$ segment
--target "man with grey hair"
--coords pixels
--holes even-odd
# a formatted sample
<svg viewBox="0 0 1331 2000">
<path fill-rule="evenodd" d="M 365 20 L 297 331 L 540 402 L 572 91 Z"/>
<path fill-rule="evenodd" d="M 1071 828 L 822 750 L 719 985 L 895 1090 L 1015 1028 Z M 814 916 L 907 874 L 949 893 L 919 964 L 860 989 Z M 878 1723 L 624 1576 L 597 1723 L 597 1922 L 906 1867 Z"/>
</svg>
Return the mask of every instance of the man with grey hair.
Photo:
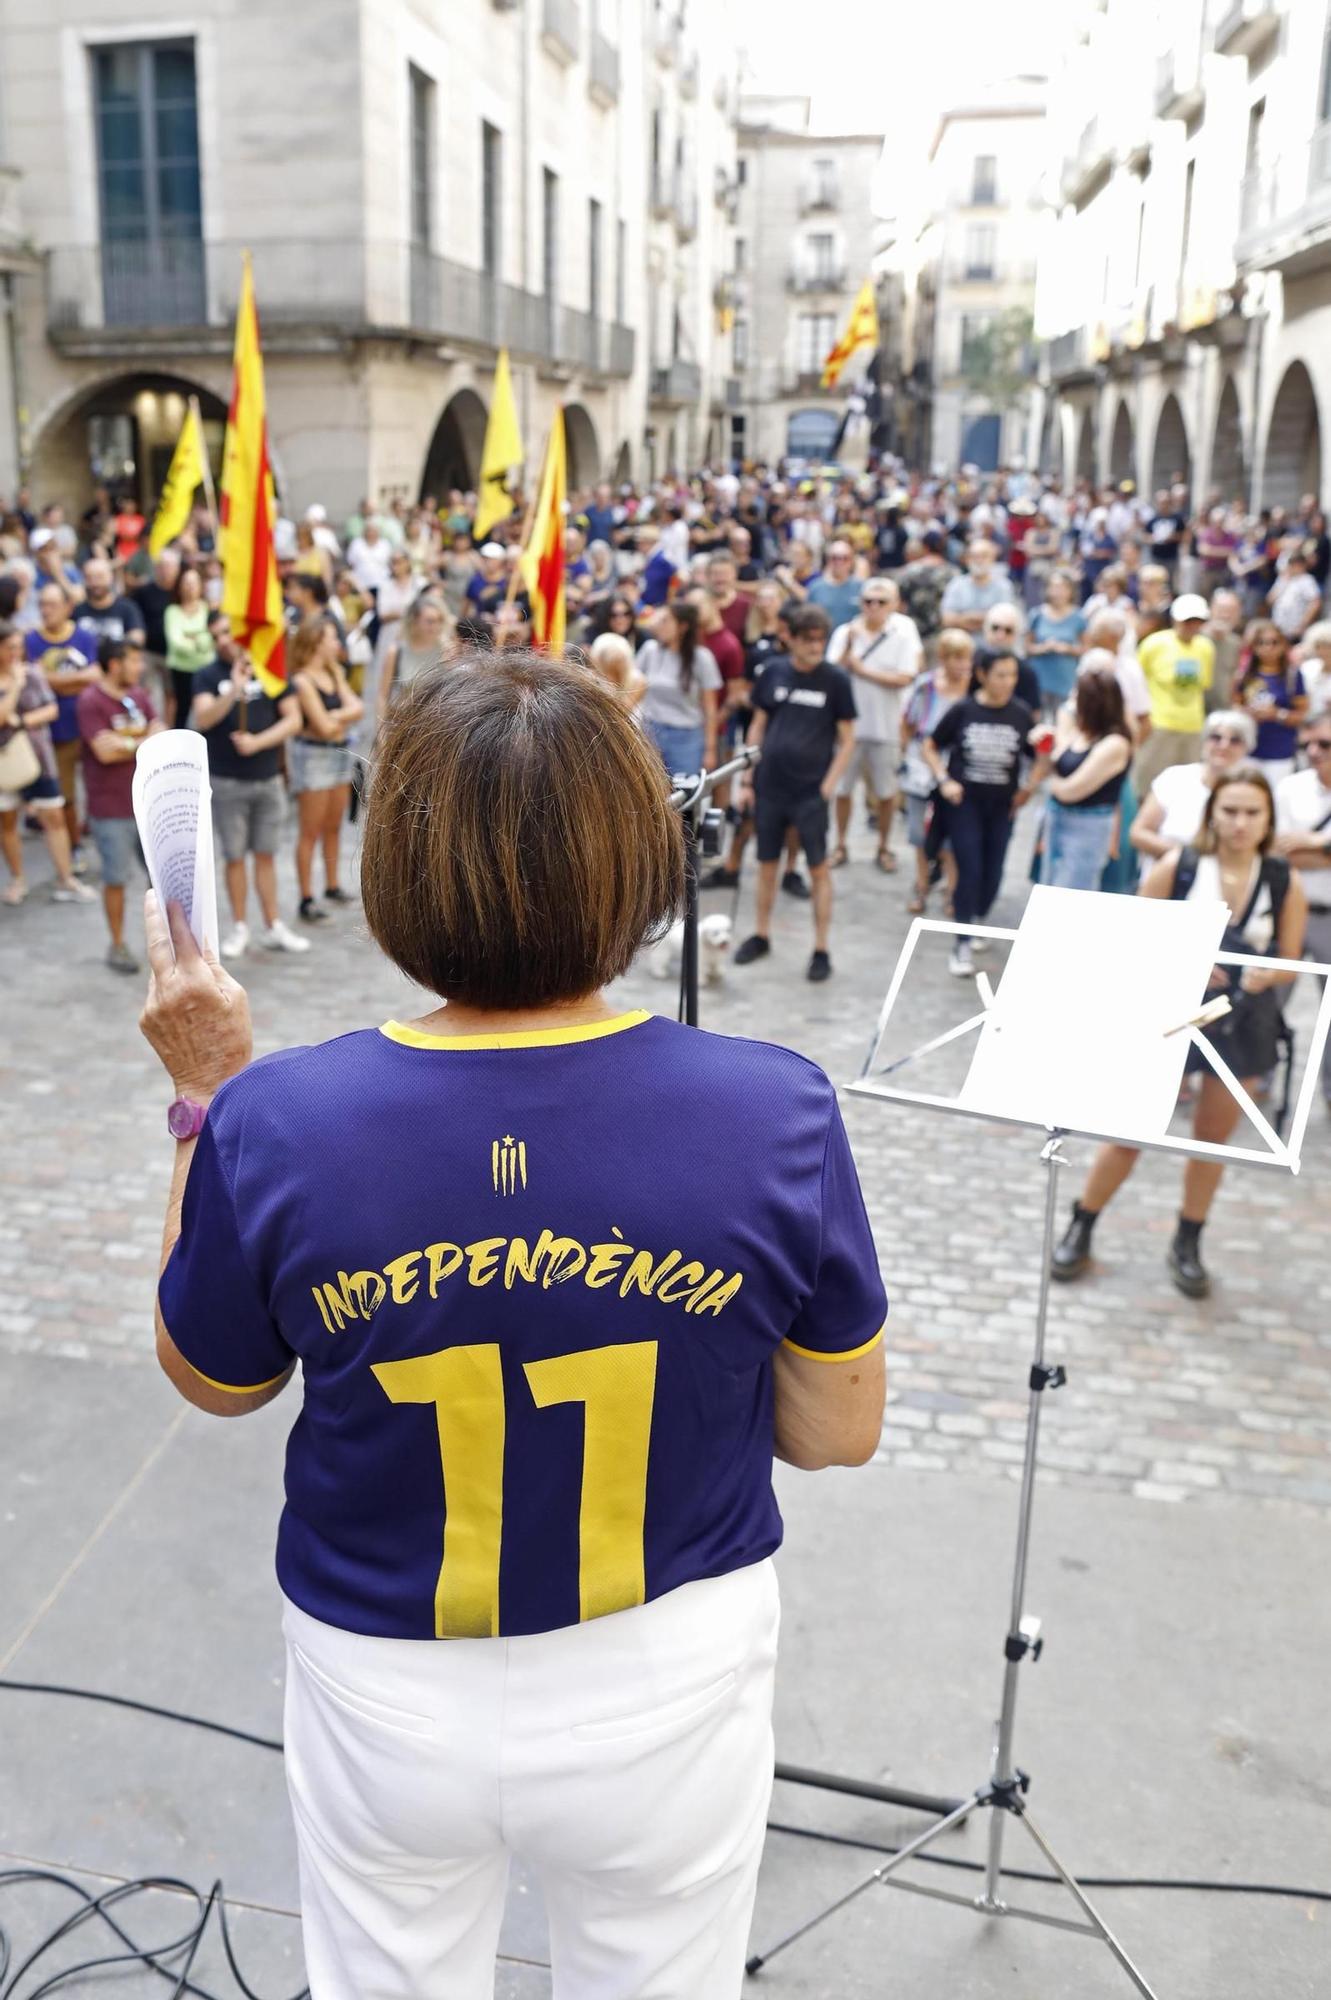
<svg viewBox="0 0 1331 2000">
<path fill-rule="evenodd" d="M 1215 664 L 1212 685 L 1204 697 L 1207 713 L 1229 708 L 1234 678 L 1242 646 L 1243 610 L 1242 600 L 1237 592 L 1222 586 L 1213 592 L 1210 602 L 1210 617 L 1205 629 L 1215 649 Z"/>
<path fill-rule="evenodd" d="M 1120 611 L 1104 610 L 1088 625 L 1086 634 L 1087 650 L 1079 663 L 1078 672 L 1085 671 L 1093 653 L 1112 657 L 1113 668 L 1123 696 L 1126 715 L 1132 729 L 1135 746 L 1140 747 L 1150 732 L 1151 698 L 1126 618 Z M 1097 663 L 1105 664 L 1102 657 Z"/>
<path fill-rule="evenodd" d="M 997 545 L 981 535 L 972 541 L 966 553 L 966 574 L 953 578 L 944 595 L 941 608 L 944 624 L 961 628 L 973 634 L 980 633 L 986 612 L 998 604 L 1013 604 L 1015 600 L 1011 582 L 1006 572 L 996 567 Z"/>
</svg>

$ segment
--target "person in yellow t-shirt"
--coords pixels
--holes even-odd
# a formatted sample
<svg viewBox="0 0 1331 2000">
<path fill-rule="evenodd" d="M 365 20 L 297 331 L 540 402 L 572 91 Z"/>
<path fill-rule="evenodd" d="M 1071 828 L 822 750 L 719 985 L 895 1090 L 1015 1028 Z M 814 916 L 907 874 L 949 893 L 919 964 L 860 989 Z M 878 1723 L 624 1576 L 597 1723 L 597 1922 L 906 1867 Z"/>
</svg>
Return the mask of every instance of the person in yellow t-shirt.
<svg viewBox="0 0 1331 2000">
<path fill-rule="evenodd" d="M 1151 730 L 1137 757 L 1133 780 L 1139 797 L 1144 797 L 1157 776 L 1168 767 L 1200 760 L 1205 716 L 1205 696 L 1212 683 L 1215 666 L 1215 643 L 1202 632 L 1210 610 L 1202 596 L 1188 593 L 1175 599 L 1171 607 L 1172 629 L 1152 634 L 1139 643 L 1138 656 L 1151 698 Z"/>
</svg>

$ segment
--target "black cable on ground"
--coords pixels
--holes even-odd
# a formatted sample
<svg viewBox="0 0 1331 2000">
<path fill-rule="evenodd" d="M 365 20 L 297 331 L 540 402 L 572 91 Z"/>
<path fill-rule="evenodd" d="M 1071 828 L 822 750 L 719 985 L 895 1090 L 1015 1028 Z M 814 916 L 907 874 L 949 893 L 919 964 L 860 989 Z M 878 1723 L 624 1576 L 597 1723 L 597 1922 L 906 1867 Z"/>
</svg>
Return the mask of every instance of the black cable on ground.
<svg viewBox="0 0 1331 2000">
<path fill-rule="evenodd" d="M 216 2000 L 216 1996 L 189 1977 L 214 1910 L 216 1912 L 227 1963 L 244 2000 L 262 2000 L 242 1975 L 233 1950 L 221 1880 L 214 1882 L 206 1897 L 195 1886 L 175 1878 L 147 1878 L 117 1885 L 95 1896 L 71 1877 L 52 1870 L 25 1868 L 0 1872 L 0 1889 L 24 1882 L 59 1887 L 76 1898 L 80 1907 L 34 1948 L 11 1975 L 12 1949 L 6 1930 L 0 1925 L 0 2000 L 19 2000 L 18 1983 L 52 1950 L 87 1922 L 105 1923 L 125 1949 L 67 1966 L 21 1996 L 21 2000 L 41 2000 L 79 1977 L 117 1967 L 141 1965 L 171 1984 L 170 2000 Z M 273 1753 L 282 1751 L 281 1741 L 167 1707 L 113 1694 L 62 1685 L 0 1679 L 0 1691 L 24 1692 L 101 1703 L 214 1733 Z M 1331 1892 L 1280 1885 L 1198 1879 L 1108 1876 L 1079 1878 L 1085 1888 L 1158 1891 L 1273 1897 L 1331 1905 Z M 122 1903 L 151 1892 L 179 1895 L 192 1899 L 197 1913 L 194 1923 L 178 1937 L 157 1945 L 140 1945 L 111 1912 Z M 769 1820 L 769 1831 L 835 1846 L 892 1856 L 901 1850 L 886 1844 Z M 925 1852 L 916 1858 L 929 1865 L 983 1875 L 983 1863 Z M 1058 1886 L 1056 1875 L 1005 1867 L 1004 1875 L 1026 1883 Z M 310 2000 L 307 1987 L 292 2000 Z M 183 1957 L 178 1968 L 168 1962 Z"/>
<path fill-rule="evenodd" d="M 1170 1891 L 1276 1897 L 1331 1904 L 1331 1891 L 1299 1888 L 1292 1886 L 1179 1878 L 1078 1876 L 1076 1880 L 1085 1889 Z M 767 1830 L 817 1842 L 891 1856 L 901 1852 L 897 1846 L 769 1820 Z M 961 1857 L 938 1855 L 925 1851 L 913 1858 L 934 1866 L 983 1875 L 986 1864 Z M 1003 1864 L 1003 1877 L 1032 1884 L 1061 1886 L 1061 1878 L 1049 1873 L 1012 1867 Z"/>
</svg>

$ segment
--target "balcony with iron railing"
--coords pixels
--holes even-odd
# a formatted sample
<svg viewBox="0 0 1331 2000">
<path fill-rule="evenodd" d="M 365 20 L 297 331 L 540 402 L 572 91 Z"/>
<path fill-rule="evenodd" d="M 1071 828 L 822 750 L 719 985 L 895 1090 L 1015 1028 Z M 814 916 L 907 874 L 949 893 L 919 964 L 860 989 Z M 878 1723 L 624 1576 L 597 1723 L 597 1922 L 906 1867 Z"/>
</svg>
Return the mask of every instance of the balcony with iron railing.
<svg viewBox="0 0 1331 2000">
<path fill-rule="evenodd" d="M 610 108 L 618 101 L 620 93 L 620 57 L 618 48 L 600 30 L 593 30 L 590 40 L 588 75 L 588 87 L 593 100 L 604 108 Z"/>
<path fill-rule="evenodd" d="M 503 344 L 525 357 L 618 377 L 632 374 L 633 330 L 605 322 L 414 244 L 309 239 L 236 242 L 189 240 L 54 247 L 45 253 L 47 330 L 57 349 L 78 356 L 229 351 L 246 248 L 252 252 L 255 289 L 266 346 L 275 351 L 309 351 L 346 337 L 425 336 L 493 350 Z"/>
<path fill-rule="evenodd" d="M 558 61 L 567 66 L 576 61 L 581 50 L 581 24 L 578 0 L 542 0 L 542 41 L 545 48 Z"/>
<path fill-rule="evenodd" d="M 657 220 L 670 220 L 674 212 L 674 183 L 671 175 L 661 167 L 653 165 L 649 178 L 649 204 L 652 217 Z"/>
<path fill-rule="evenodd" d="M 651 34 L 652 44 L 657 61 L 666 67 L 673 66 L 679 56 L 682 31 L 680 21 L 672 6 L 658 5 Z"/>
<path fill-rule="evenodd" d="M 1107 135 L 1098 115 L 1094 115 L 1087 122 L 1080 133 L 1074 153 L 1064 162 L 1061 178 L 1061 194 L 1066 202 L 1079 203 L 1096 189 L 1097 183 L 1107 177 L 1112 165 L 1113 154 Z"/>
<path fill-rule="evenodd" d="M 800 214 L 836 211 L 842 204 L 840 175 L 835 173 L 816 173 L 807 177 L 800 185 Z"/>
<path fill-rule="evenodd" d="M 1162 119 L 1191 119 L 1202 106 L 1203 94 L 1200 43 L 1195 47 L 1190 43 L 1163 50 L 1156 58 L 1154 100 L 1155 115 Z"/>
<path fill-rule="evenodd" d="M 844 395 L 844 383 L 839 390 L 826 388 L 822 381 L 821 365 L 806 367 L 797 365 L 784 367 L 778 376 L 777 393 L 788 396 Z"/>
<path fill-rule="evenodd" d="M 676 356 L 668 364 L 655 366 L 651 370 L 649 388 L 649 400 L 656 405 L 678 407 L 696 404 L 700 400 L 702 392 L 702 372 L 698 363 Z"/>
<path fill-rule="evenodd" d="M 847 290 L 848 274 L 845 267 L 828 264 L 808 265 L 796 262 L 787 272 L 787 290 L 798 295 L 813 294 L 839 294 Z"/>
<path fill-rule="evenodd" d="M 1272 269 L 1289 276 L 1331 268 L 1331 121 L 1319 123 L 1307 148 L 1255 165 L 1243 180 L 1240 199 L 1240 226 L 1235 248 L 1235 261 L 1240 270 Z"/>
<path fill-rule="evenodd" d="M 1271 0 L 1233 0 L 1219 14 L 1211 29 L 1210 46 L 1218 54 L 1249 57 L 1259 52 L 1280 30 L 1281 8 Z"/>
<path fill-rule="evenodd" d="M 699 216 L 699 204 L 696 190 L 691 187 L 682 186 L 677 182 L 674 194 L 673 209 L 676 232 L 681 240 L 690 241 L 697 235 Z"/>
</svg>

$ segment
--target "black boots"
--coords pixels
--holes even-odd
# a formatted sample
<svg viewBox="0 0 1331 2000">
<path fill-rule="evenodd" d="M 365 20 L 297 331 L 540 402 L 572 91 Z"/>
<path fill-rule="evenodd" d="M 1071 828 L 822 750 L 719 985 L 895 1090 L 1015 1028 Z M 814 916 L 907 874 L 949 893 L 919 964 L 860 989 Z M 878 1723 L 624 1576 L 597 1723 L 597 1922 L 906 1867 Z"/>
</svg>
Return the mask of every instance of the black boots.
<svg viewBox="0 0 1331 2000">
<path fill-rule="evenodd" d="M 1201 1223 L 1191 1222 L 1180 1216 L 1174 1237 L 1167 1256 L 1167 1263 L 1176 1287 L 1189 1298 L 1200 1299 L 1209 1296 L 1212 1282 L 1200 1259 L 1200 1245 Z"/>
<path fill-rule="evenodd" d="M 1051 1264 L 1051 1275 L 1054 1279 L 1067 1282 L 1078 1278 L 1089 1266 L 1091 1258 L 1091 1236 L 1097 1215 L 1074 1202 L 1071 1220 L 1066 1231 L 1054 1249 Z"/>
</svg>

